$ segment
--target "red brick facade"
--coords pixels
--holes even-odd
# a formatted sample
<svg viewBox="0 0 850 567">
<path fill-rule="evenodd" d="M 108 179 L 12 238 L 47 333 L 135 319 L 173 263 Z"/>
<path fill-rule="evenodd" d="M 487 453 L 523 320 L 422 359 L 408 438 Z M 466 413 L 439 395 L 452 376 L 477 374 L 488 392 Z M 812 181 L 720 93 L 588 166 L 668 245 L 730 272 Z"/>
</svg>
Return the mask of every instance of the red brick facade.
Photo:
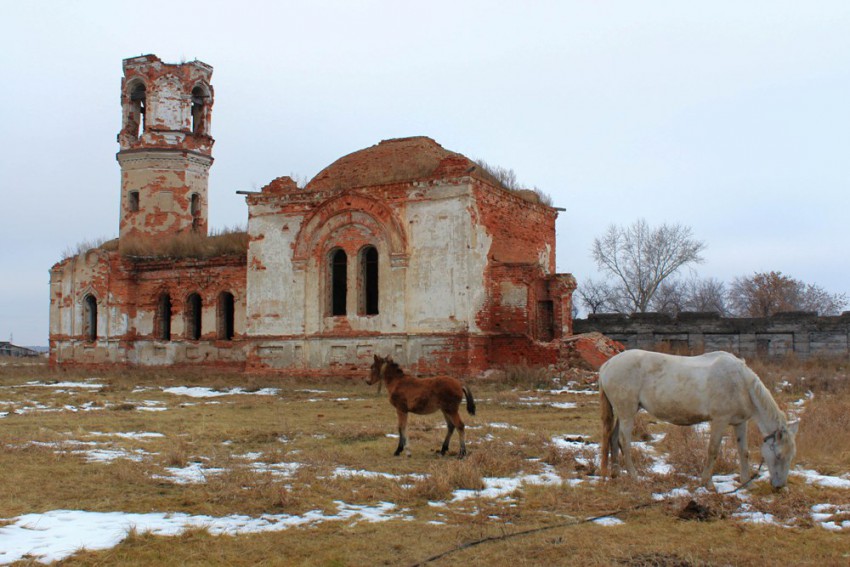
<svg viewBox="0 0 850 567">
<path fill-rule="evenodd" d="M 289 177 L 276 178 L 259 192 L 247 193 L 248 245 L 241 253 L 177 259 L 160 246 L 183 238 L 205 239 L 207 228 L 207 173 L 212 162 L 210 66 L 197 62 L 168 66 L 152 55 L 126 60 L 122 90 L 123 128 L 119 135 L 122 201 L 117 246 L 95 249 L 56 264 L 51 271 L 51 359 L 54 364 L 213 365 L 298 375 L 363 373 L 373 354 L 389 354 L 413 372 L 475 374 L 504 363 L 555 364 L 563 359 L 562 339 L 571 335 L 571 297 L 576 283 L 570 274 L 555 274 L 555 209 L 540 202 L 532 192 L 508 191 L 472 161 L 424 137 L 389 140 L 338 159 L 300 189 Z"/>
</svg>

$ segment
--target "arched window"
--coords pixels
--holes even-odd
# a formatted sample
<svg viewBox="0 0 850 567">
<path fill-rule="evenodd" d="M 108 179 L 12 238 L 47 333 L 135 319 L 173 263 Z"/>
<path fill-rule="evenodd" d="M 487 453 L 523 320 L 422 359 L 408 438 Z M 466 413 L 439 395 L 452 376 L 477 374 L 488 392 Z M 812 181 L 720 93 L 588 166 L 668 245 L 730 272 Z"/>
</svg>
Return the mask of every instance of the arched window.
<svg viewBox="0 0 850 567">
<path fill-rule="evenodd" d="M 378 314 L 379 295 L 378 278 L 378 250 L 373 246 L 367 246 L 361 250 L 360 257 L 360 283 L 361 287 L 359 311 L 364 315 L 374 315 Z"/>
<path fill-rule="evenodd" d="M 87 341 L 95 341 L 97 338 L 97 321 L 98 317 L 97 308 L 97 300 L 91 293 L 85 296 L 83 303 L 83 335 Z"/>
<path fill-rule="evenodd" d="M 338 249 L 331 254 L 330 284 L 331 292 L 331 316 L 345 316 L 347 313 L 346 305 L 347 285 L 347 255 L 343 250 Z"/>
<path fill-rule="evenodd" d="M 192 91 L 192 132 L 195 134 L 206 134 L 204 121 L 204 108 L 208 95 L 202 87 L 196 86 Z"/>
<path fill-rule="evenodd" d="M 154 324 L 155 328 L 155 337 L 160 340 L 169 341 L 171 338 L 171 324 L 172 308 L 170 296 L 164 292 L 159 298 L 156 311 Z"/>
<path fill-rule="evenodd" d="M 234 336 L 234 297 L 232 293 L 224 291 L 220 293 L 218 297 L 217 314 L 217 331 L 218 339 L 223 340 L 232 340 Z"/>
<path fill-rule="evenodd" d="M 130 104 L 129 113 L 127 119 L 127 129 L 134 137 L 138 138 L 145 130 L 146 96 L 146 88 L 144 84 L 140 82 L 131 87 L 130 94 Z"/>
<path fill-rule="evenodd" d="M 193 340 L 200 340 L 202 329 L 202 301 L 199 294 L 193 293 L 187 297 L 185 316 L 185 325 L 186 329 L 185 334 L 186 338 Z"/>
</svg>

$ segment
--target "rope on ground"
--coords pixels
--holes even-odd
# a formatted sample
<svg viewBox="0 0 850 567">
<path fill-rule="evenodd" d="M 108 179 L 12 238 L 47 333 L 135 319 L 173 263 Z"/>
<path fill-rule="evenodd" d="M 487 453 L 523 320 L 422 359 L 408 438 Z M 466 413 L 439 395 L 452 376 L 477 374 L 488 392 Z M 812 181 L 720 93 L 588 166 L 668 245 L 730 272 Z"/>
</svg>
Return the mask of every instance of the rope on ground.
<svg viewBox="0 0 850 567">
<path fill-rule="evenodd" d="M 656 500 L 646 502 L 612 512 L 582 519 L 569 521 L 531 529 L 494 536 L 490 536 L 464 543 L 411 565 L 411 567 L 418 567 L 438 560 L 455 553 L 486 543 L 501 541 L 559 528 L 575 526 L 593 522 L 601 519 L 662 504 L 666 500 Z M 763 460 L 756 473 L 745 483 L 730 491 L 717 494 L 726 495 L 734 493 L 744 488 L 759 476 L 763 464 Z"/>
<path fill-rule="evenodd" d="M 575 520 L 521 531 L 504 534 L 497 536 L 491 536 L 467 542 L 432 556 L 411 565 L 411 567 L 418 567 L 438 560 L 457 552 L 483 544 L 497 541 L 501 541 L 563 527 L 570 527 L 592 522 L 601 519 L 658 505 L 665 501 L 662 500 L 658 501 L 646 502 L 627 508 L 625 508 L 608 513 L 582 519 L 583 520 Z"/>
</svg>

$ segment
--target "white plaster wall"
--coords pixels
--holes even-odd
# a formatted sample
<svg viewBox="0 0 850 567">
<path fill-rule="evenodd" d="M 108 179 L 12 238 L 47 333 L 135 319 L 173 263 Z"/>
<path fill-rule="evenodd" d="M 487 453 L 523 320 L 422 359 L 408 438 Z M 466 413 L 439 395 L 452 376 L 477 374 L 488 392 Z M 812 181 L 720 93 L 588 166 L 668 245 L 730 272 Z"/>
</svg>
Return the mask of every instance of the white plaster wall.
<svg viewBox="0 0 850 567">
<path fill-rule="evenodd" d="M 247 322 L 246 329 L 248 335 L 289 335 L 303 333 L 305 328 L 304 307 L 305 274 L 303 270 L 296 270 L 292 263 L 293 244 L 304 219 L 303 215 L 270 215 L 264 206 L 255 206 L 248 227 L 251 239 L 248 254 L 246 313 Z M 255 269 L 259 265 L 266 269 Z M 261 236 L 261 240 L 253 240 Z"/>
<path fill-rule="evenodd" d="M 474 205 L 469 185 L 457 186 L 439 186 L 430 188 L 427 193 L 429 200 L 408 203 L 407 212 L 411 253 L 408 270 L 405 300 L 406 310 L 406 332 L 433 332 L 463 330 L 478 331 L 474 316 L 483 305 L 485 295 L 483 275 L 486 264 L 486 252 L 490 246 L 491 239 L 481 227 L 475 226 L 469 208 Z"/>
</svg>

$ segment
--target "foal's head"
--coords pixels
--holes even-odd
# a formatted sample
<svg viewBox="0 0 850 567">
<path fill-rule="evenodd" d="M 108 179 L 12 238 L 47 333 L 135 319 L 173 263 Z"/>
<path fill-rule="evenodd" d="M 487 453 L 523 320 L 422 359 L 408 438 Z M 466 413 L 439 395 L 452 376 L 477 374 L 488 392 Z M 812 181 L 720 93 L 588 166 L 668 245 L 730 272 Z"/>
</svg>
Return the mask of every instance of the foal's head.
<svg viewBox="0 0 850 567">
<path fill-rule="evenodd" d="M 374 354 L 374 361 L 371 367 L 369 376 L 367 379 L 367 384 L 372 385 L 383 380 L 387 376 L 389 372 L 395 373 L 398 369 L 398 365 L 393 361 L 391 356 L 383 357 Z"/>
<path fill-rule="evenodd" d="M 764 460 L 769 470 L 772 486 L 777 489 L 785 486 L 791 463 L 796 453 L 795 437 L 798 429 L 798 422 L 792 422 L 781 427 L 776 431 L 765 438 L 762 445 L 761 450 Z"/>
</svg>

